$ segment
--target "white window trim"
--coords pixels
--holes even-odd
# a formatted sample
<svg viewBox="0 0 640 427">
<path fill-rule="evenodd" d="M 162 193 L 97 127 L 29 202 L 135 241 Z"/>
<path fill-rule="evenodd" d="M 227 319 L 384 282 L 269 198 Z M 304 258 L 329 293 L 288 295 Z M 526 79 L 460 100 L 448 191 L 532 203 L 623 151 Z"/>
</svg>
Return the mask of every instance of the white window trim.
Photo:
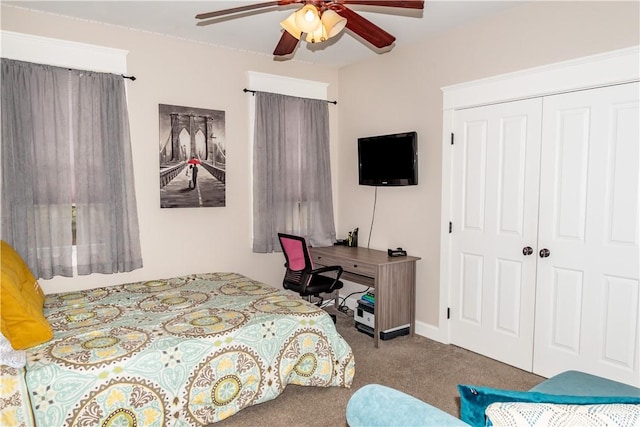
<svg viewBox="0 0 640 427">
<path fill-rule="evenodd" d="M 7 31 L 0 31 L 1 54 L 4 58 L 76 69 L 119 74 L 127 74 L 127 57 L 128 51 L 124 50 L 88 44 Z"/>
<path fill-rule="evenodd" d="M 328 83 L 289 77 L 250 71 L 248 72 L 249 80 L 249 89 L 257 91 L 275 93 L 298 97 L 327 100 Z"/>
</svg>

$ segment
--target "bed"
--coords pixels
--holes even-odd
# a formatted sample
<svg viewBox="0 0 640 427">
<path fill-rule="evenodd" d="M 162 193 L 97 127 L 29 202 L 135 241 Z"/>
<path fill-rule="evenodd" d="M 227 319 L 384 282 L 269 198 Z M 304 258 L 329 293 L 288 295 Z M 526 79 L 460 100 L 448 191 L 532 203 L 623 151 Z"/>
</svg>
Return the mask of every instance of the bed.
<svg viewBox="0 0 640 427">
<path fill-rule="evenodd" d="M 26 350 L 26 370 L 2 366 L 3 395 L 0 421 L 30 424 L 32 415 L 37 426 L 152 425 L 196 426 L 220 421 L 247 407 L 276 398 L 288 384 L 324 387 L 350 387 L 355 371 L 352 349 L 337 332 L 332 320 L 326 312 L 303 300 L 296 294 L 269 286 L 236 273 L 209 273 L 133 283 L 84 291 L 46 295 L 43 312 L 53 331 L 53 339 Z M 33 414 L 24 409 L 30 405 Z"/>
</svg>

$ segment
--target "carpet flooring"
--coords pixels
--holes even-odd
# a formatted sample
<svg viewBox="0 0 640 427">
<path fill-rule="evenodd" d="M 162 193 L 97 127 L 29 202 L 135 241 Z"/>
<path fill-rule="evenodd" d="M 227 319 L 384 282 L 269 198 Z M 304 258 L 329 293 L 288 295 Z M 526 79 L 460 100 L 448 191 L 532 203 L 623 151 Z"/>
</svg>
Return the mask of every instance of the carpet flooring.
<svg viewBox="0 0 640 427">
<path fill-rule="evenodd" d="M 458 417 L 459 413 L 459 398 L 456 386 L 462 383 L 517 390 L 527 390 L 542 382 L 544 378 L 452 345 L 446 345 L 417 335 L 413 337 L 404 336 L 381 342 L 379 349 L 374 347 L 372 338 L 355 329 L 353 317 L 328 307 L 327 311 L 337 315 L 336 329 L 351 346 L 355 357 L 355 377 L 351 388 L 323 388 L 288 385 L 283 393 L 274 400 L 246 408 L 227 419 L 215 424 L 216 427 L 280 426 L 335 426 L 346 427 L 346 408 L 349 398 L 356 390 L 369 383 L 378 383 L 400 390 Z"/>
</svg>

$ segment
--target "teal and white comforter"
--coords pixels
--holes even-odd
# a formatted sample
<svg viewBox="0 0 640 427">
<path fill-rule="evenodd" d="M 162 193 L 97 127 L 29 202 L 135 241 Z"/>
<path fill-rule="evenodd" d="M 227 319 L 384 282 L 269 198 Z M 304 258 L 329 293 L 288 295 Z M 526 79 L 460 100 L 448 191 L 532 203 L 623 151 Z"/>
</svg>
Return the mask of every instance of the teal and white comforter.
<svg viewBox="0 0 640 427">
<path fill-rule="evenodd" d="M 37 426 L 202 425 L 222 420 L 248 406 L 274 399 L 282 392 L 287 384 L 351 387 L 355 367 L 352 349 L 337 332 L 331 319 L 325 312 L 286 291 L 271 287 L 234 273 L 212 273 L 107 287 L 85 291 L 47 295 L 45 313 L 54 330 L 54 340 L 28 350 L 26 381 Z"/>
</svg>

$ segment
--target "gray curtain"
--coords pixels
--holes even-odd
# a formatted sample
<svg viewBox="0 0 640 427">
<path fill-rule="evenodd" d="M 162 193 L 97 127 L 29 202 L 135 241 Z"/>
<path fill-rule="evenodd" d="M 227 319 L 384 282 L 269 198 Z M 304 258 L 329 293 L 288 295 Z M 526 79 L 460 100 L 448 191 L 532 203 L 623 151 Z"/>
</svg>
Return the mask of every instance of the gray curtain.
<svg viewBox="0 0 640 427">
<path fill-rule="evenodd" d="M 253 251 L 263 253 L 280 250 L 277 233 L 284 232 L 304 236 L 312 246 L 329 246 L 335 242 L 335 229 L 333 212 L 329 147 L 329 128 L 328 107 L 326 101 L 293 97 L 270 93 L 256 92 L 256 107 L 254 153 L 254 176 L 253 180 L 254 212 Z"/>
<path fill-rule="evenodd" d="M 57 275 L 72 276 L 72 203 L 76 204 L 76 241 L 78 260 L 78 274 L 107 273 L 130 271 L 142 267 L 125 88 L 122 76 L 96 73 L 2 59 L 1 103 L 2 119 L 2 239 L 11 244 L 25 259 L 36 277 L 46 279 Z"/>
</svg>

